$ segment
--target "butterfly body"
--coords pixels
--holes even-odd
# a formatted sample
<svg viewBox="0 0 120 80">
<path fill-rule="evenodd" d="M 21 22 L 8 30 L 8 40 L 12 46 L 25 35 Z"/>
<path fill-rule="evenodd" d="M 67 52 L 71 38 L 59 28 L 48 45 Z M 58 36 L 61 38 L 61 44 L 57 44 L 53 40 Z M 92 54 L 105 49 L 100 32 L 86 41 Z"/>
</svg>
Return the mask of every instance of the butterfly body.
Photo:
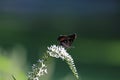
<svg viewBox="0 0 120 80">
<path fill-rule="evenodd" d="M 69 35 L 60 35 L 57 40 L 58 40 L 60 45 L 66 48 L 70 48 L 72 43 L 73 43 L 74 39 L 78 36 L 75 34 L 76 33 Z"/>
</svg>

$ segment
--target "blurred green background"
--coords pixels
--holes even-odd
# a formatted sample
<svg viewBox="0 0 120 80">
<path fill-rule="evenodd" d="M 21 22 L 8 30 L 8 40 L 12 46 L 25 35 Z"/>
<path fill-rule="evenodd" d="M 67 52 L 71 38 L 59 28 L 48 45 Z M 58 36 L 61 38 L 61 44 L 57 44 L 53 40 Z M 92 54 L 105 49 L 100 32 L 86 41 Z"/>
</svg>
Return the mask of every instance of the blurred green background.
<svg viewBox="0 0 120 80">
<path fill-rule="evenodd" d="M 73 43 L 74 48 L 70 49 L 68 52 L 72 55 L 81 80 L 120 80 L 120 20 L 120 11 L 119 7 L 120 3 L 118 0 L 99 0 L 95 1 L 85 0 L 63 0 L 57 1 L 53 0 L 47 1 L 49 0 L 0 0 L 0 80 L 13 80 L 11 75 L 13 75 L 19 80 L 27 80 L 27 72 L 31 71 L 31 65 L 37 62 L 37 61 L 43 54 L 47 49 L 47 47 L 53 44 L 58 44 L 57 40 L 56 40 L 59 35 L 64 34 L 68 34 L 77 33 L 77 39 Z M 67 64 L 63 61 L 59 59 L 54 60 L 49 62 L 49 69 L 48 75 L 44 76 L 43 80 L 76 80 L 69 68 Z"/>
</svg>

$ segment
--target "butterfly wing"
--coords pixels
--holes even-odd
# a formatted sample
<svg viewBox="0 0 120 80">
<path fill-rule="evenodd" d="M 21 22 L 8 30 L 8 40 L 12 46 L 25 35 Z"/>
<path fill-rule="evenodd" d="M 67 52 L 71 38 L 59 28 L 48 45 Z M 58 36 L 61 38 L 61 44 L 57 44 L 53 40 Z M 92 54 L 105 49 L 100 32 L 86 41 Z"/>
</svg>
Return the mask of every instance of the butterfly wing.
<svg viewBox="0 0 120 80">
<path fill-rule="evenodd" d="M 70 47 L 71 45 L 72 44 L 74 40 L 77 36 L 76 34 L 71 34 L 73 35 L 68 35 L 69 45 Z"/>
<path fill-rule="evenodd" d="M 57 40 L 59 41 L 60 45 L 61 45 L 66 48 L 69 48 L 71 45 L 73 41 L 76 37 L 76 34 L 71 34 L 73 35 L 70 35 L 66 36 L 68 35 L 63 35 L 59 36 Z"/>
<path fill-rule="evenodd" d="M 63 35 L 59 36 L 57 40 L 60 42 L 58 43 L 64 47 L 68 47 L 69 46 L 68 43 L 68 39 L 67 35 Z"/>
<path fill-rule="evenodd" d="M 67 36 L 65 35 L 61 35 L 56 39 L 59 41 L 63 41 L 67 39 Z"/>
</svg>

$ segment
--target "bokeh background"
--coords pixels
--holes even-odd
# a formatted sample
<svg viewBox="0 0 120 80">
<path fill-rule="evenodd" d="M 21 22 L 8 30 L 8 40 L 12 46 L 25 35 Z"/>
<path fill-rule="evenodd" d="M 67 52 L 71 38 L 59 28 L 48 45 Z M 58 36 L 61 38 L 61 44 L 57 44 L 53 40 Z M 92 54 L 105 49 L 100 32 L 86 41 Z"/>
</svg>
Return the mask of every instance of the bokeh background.
<svg viewBox="0 0 120 80">
<path fill-rule="evenodd" d="M 56 40 L 59 35 L 64 34 L 68 34 L 77 33 L 77 39 L 73 43 L 74 48 L 73 48 L 68 51 L 72 56 L 75 62 L 76 67 L 80 76 L 81 80 L 120 80 L 120 6 L 120 1 L 118 0 L 62 0 L 8 0 L 0 0 L 0 80 L 13 80 L 11 75 L 13 75 L 19 80 L 27 80 L 27 72 L 31 71 L 32 64 L 36 63 L 41 56 L 47 49 L 47 47 L 53 44 L 58 44 L 57 40 Z M 63 61 L 59 59 L 48 62 L 49 70 L 48 75 L 44 76 L 43 80 L 76 80 L 69 68 L 67 64 Z"/>
</svg>

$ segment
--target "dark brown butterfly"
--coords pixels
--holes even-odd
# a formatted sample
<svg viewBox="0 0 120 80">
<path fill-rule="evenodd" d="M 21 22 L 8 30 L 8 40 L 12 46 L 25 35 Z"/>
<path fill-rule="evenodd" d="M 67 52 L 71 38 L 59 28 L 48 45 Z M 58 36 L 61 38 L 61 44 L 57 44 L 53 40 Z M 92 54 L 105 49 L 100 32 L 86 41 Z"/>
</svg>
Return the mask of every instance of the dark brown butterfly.
<svg viewBox="0 0 120 80">
<path fill-rule="evenodd" d="M 57 40 L 58 40 L 60 45 L 66 48 L 70 48 L 72 43 L 73 43 L 74 39 L 78 36 L 75 34 L 76 33 L 69 35 L 60 35 Z"/>
</svg>

